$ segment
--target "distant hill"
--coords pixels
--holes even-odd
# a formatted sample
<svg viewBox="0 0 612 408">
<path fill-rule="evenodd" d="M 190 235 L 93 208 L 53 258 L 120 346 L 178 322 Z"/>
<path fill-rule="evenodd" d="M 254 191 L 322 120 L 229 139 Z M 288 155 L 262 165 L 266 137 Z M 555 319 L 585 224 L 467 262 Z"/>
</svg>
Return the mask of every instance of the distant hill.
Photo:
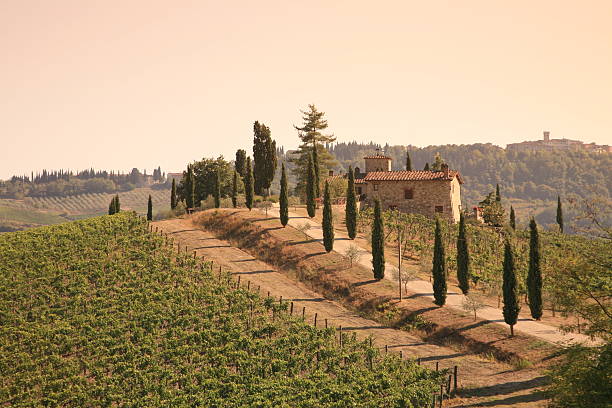
<svg viewBox="0 0 612 408">
<path fill-rule="evenodd" d="M 585 196 L 595 193 L 600 196 L 609 197 L 612 190 L 612 154 L 579 151 L 521 152 L 508 151 L 492 144 L 451 145 L 431 146 L 420 148 L 412 146 L 382 146 L 372 143 L 338 143 L 328 147 L 338 161 L 338 171 L 347 171 L 349 165 L 364 168 L 363 156 L 375 152 L 376 148 L 382 148 L 385 154 L 393 158 L 393 170 L 405 169 L 406 151 L 410 153 L 413 169 L 423 169 L 426 162 L 432 163 L 437 152 L 452 168 L 460 171 L 465 181 L 462 190 L 463 205 L 470 207 L 475 205 L 499 183 L 506 207 L 512 204 L 518 209 L 517 216 L 524 221 L 532 213 L 541 222 L 547 224 L 554 222 L 555 211 L 554 206 L 558 193 L 564 199 L 572 195 Z"/>
</svg>

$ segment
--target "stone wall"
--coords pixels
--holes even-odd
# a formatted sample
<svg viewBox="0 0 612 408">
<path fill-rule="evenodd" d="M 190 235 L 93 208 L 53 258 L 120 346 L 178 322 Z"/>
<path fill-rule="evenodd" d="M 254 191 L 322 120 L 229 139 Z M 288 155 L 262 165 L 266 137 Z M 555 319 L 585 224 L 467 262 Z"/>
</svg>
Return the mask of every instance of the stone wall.
<svg viewBox="0 0 612 408">
<path fill-rule="evenodd" d="M 365 158 L 365 173 L 371 172 L 382 171 L 391 171 L 391 159 L 386 157 L 382 157 L 378 158 Z"/>
<path fill-rule="evenodd" d="M 383 209 L 398 208 L 400 211 L 410 213 L 418 213 L 423 215 L 432 217 L 437 214 L 443 216 L 449 220 L 455 222 L 459 221 L 460 203 L 460 185 L 456 178 L 451 181 L 443 180 L 397 181 L 369 181 L 363 190 L 367 195 L 367 205 L 373 205 L 374 199 L 379 198 Z M 412 189 L 412 199 L 405 199 L 405 190 Z M 436 206 L 442 206 L 442 213 L 436 213 Z"/>
</svg>

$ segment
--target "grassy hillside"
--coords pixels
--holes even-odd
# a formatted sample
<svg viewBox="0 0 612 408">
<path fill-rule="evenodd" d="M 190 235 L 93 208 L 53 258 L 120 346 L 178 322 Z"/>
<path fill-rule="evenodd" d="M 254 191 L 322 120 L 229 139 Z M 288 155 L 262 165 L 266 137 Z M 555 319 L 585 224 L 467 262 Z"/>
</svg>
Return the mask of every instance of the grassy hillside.
<svg viewBox="0 0 612 408">
<path fill-rule="evenodd" d="M 0 404 L 4 406 L 148 406 L 216 406 L 231 407 L 254 406 L 339 407 L 352 406 L 426 406 L 444 378 L 445 372 L 436 373 L 391 355 L 381 355 L 366 342 L 358 342 L 351 336 L 344 336 L 340 347 L 334 329 L 316 329 L 287 313 L 287 304 L 262 298 L 244 288 L 236 288 L 230 276 L 212 275 L 209 265 L 186 255 L 180 257 L 164 238 L 148 232 L 146 223 L 130 211 L 121 214 L 0 235 Z"/>
</svg>

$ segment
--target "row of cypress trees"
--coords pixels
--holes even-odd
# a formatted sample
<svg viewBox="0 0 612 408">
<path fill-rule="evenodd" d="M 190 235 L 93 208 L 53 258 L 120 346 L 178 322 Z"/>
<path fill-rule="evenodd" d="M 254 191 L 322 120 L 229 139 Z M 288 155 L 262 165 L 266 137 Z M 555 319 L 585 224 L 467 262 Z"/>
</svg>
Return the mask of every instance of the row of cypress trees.
<svg viewBox="0 0 612 408">
<path fill-rule="evenodd" d="M 514 256 L 511 240 L 507 238 L 504 245 L 503 278 L 502 288 L 503 292 L 503 312 L 504 320 L 510 327 L 511 335 L 515 335 L 513 328 L 517 321 L 520 310 L 520 306 Z M 530 224 L 530 238 L 529 267 L 527 281 L 528 297 L 531 316 L 538 321 L 541 317 L 543 309 L 542 296 L 542 283 L 539 233 L 536 222 L 532 217 Z M 446 302 L 447 288 L 446 279 L 445 250 L 443 242 L 440 220 L 436 219 L 434 246 L 434 252 L 432 270 L 434 298 L 434 303 L 439 306 L 443 306 Z M 470 260 L 464 215 L 461 213 L 457 241 L 457 278 L 461 291 L 467 295 L 469 291 L 469 266 Z"/>
</svg>

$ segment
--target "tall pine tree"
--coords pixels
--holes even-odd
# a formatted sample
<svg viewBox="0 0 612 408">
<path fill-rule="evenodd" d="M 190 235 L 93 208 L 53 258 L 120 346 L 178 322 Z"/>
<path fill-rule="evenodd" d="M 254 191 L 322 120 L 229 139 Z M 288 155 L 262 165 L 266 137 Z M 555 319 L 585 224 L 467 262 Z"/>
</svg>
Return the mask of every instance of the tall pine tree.
<svg viewBox="0 0 612 408">
<path fill-rule="evenodd" d="M 434 303 L 439 306 L 443 306 L 445 304 L 447 295 L 446 270 L 445 259 L 445 251 L 442 236 L 440 219 L 436 218 L 434 249 L 432 271 L 433 281 Z"/>
<path fill-rule="evenodd" d="M 289 209 L 288 194 L 288 186 L 285 165 L 286 164 L 282 163 L 280 185 L 280 193 L 279 200 L 280 212 L 279 210 L 281 224 L 285 227 L 288 223 L 289 217 L 288 213 Z"/>
<path fill-rule="evenodd" d="M 306 184 L 306 188 L 307 212 L 310 218 L 314 217 L 316 212 L 315 193 L 316 192 L 315 185 L 315 173 L 312 155 L 310 155 L 308 161 L 307 175 Z"/>
<path fill-rule="evenodd" d="M 560 198 L 560 196 L 558 196 L 557 208 L 556 221 L 559 226 L 559 229 L 562 234 L 564 231 L 564 222 L 563 217 L 562 204 Z"/>
<path fill-rule="evenodd" d="M 543 311 L 542 296 L 542 279 L 540 263 L 540 248 L 539 235 L 536 221 L 532 218 L 530 222 L 530 240 L 529 263 L 527 282 L 529 305 L 532 318 L 540 320 Z"/>
<path fill-rule="evenodd" d="M 236 208 L 237 206 L 238 185 L 238 172 L 235 170 L 233 174 L 232 188 L 231 199 L 233 208 Z"/>
<path fill-rule="evenodd" d="M 496 202 L 501 202 L 501 197 L 499 184 L 496 184 L 496 188 L 495 199 Z"/>
<path fill-rule="evenodd" d="M 147 219 L 148 221 L 152 221 L 153 217 L 153 207 L 152 198 L 150 194 L 148 198 L 147 211 Z"/>
<path fill-rule="evenodd" d="M 214 202 L 215 208 L 220 208 L 221 188 L 220 184 L 221 184 L 219 171 L 218 169 L 215 173 L 214 194 L 213 193 L 214 198 Z"/>
<path fill-rule="evenodd" d="M 171 208 L 172 210 L 176 209 L 177 203 L 176 183 L 175 179 L 173 177 L 172 181 L 171 196 L 170 202 L 171 200 Z"/>
<path fill-rule="evenodd" d="M 513 230 L 516 230 L 516 223 L 515 212 L 513 206 L 511 206 L 510 211 L 510 225 Z"/>
<path fill-rule="evenodd" d="M 120 211 L 120 206 L 121 208 L 120 201 L 118 193 L 115 197 L 115 213 L 119 213 Z"/>
<path fill-rule="evenodd" d="M 248 156 L 246 162 L 246 166 L 245 173 L 246 171 L 245 180 L 245 198 L 247 209 L 251 210 L 253 206 L 254 192 L 254 179 L 251 164 L 251 160 Z"/>
<path fill-rule="evenodd" d="M 371 238 L 373 273 L 375 279 L 380 280 L 384 278 L 385 268 L 384 241 L 384 224 L 379 199 L 376 199 L 374 205 L 374 215 Z"/>
<path fill-rule="evenodd" d="M 238 149 L 236 152 L 235 159 L 235 170 L 240 176 L 240 177 L 244 179 L 246 172 L 246 151 L 242 149 Z"/>
<path fill-rule="evenodd" d="M 349 166 L 348 177 L 348 181 L 346 197 L 345 218 L 345 222 L 349 238 L 352 240 L 355 239 L 357 230 L 357 205 L 354 184 L 354 174 L 353 170 L 351 166 Z"/>
<path fill-rule="evenodd" d="M 307 111 L 301 111 L 303 115 L 302 118 L 303 122 L 301 126 L 294 126 L 298 133 L 301 143 L 295 156 L 291 161 L 295 166 L 293 172 L 298 180 L 296 190 L 303 196 L 306 190 L 308 167 L 308 159 L 312 154 L 314 148 L 317 151 L 316 156 L 318 167 L 315 174 L 327 174 L 324 172 L 337 164 L 334 158 L 326 148 L 328 146 L 335 141 L 335 136 L 323 133 L 328 126 L 327 120 L 324 119 L 325 113 L 319 112 L 314 105 L 309 105 Z M 320 193 L 317 187 L 314 193 Z"/>
<path fill-rule="evenodd" d="M 465 220 L 463 212 L 460 213 L 459 229 L 456 247 L 457 247 L 457 278 L 459 283 L 459 287 L 466 296 L 469 291 L 469 265 L 470 261 L 469 256 L 469 249 L 467 240 Z"/>
<path fill-rule="evenodd" d="M 322 224 L 323 234 L 324 246 L 327 252 L 333 251 L 334 237 L 334 233 L 333 218 L 331 200 L 329 189 L 329 184 L 326 180 L 324 191 L 323 216 L 323 220 Z"/>
<path fill-rule="evenodd" d="M 502 286 L 503 294 L 503 311 L 504 321 L 510 326 L 511 336 L 514 336 L 514 326 L 517 321 L 520 309 L 518 294 L 518 289 L 513 250 L 509 239 L 506 239 L 504 251 L 503 274 L 503 282 Z"/>
<path fill-rule="evenodd" d="M 408 151 L 406 153 L 406 171 L 412 171 L 412 165 L 410 155 Z"/>
<path fill-rule="evenodd" d="M 272 140 L 270 129 L 262 123 L 255 121 L 253 128 L 254 133 L 253 148 L 253 159 L 254 189 L 255 193 L 259 195 L 263 194 L 268 195 L 270 186 L 274 176 L 277 164 L 276 151 L 276 142 Z"/>
</svg>

